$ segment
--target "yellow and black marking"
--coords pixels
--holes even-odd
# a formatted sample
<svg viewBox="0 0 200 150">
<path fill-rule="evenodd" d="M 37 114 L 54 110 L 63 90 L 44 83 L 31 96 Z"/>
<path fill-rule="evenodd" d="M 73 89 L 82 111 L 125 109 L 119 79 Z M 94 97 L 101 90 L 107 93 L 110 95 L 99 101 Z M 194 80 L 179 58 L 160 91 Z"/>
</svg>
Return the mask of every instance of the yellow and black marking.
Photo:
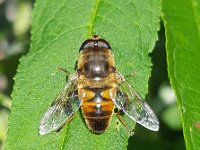
<svg viewBox="0 0 200 150">
<path fill-rule="evenodd" d="M 88 127 L 93 131 L 97 133 L 101 133 L 105 131 L 105 130 L 108 126 L 113 113 L 114 104 L 113 103 L 110 97 L 104 97 L 104 95 L 108 95 L 103 93 L 108 93 L 106 92 L 110 90 L 99 89 L 95 88 L 96 89 L 90 89 L 90 91 L 86 90 L 85 89 L 85 93 L 93 91 L 91 92 L 95 93 L 93 97 L 89 99 L 84 99 L 83 103 L 81 109 L 82 107 L 83 116 L 85 117 Z"/>
</svg>

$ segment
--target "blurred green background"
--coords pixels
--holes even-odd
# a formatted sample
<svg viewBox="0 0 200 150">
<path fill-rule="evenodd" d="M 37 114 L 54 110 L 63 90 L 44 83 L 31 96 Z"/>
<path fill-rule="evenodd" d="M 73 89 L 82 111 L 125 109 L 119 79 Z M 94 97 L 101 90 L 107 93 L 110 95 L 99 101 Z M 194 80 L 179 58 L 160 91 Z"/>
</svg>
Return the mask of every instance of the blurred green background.
<svg viewBox="0 0 200 150">
<path fill-rule="evenodd" d="M 157 41 L 155 48 L 153 52 L 150 56 L 152 59 L 152 74 L 149 81 L 149 92 L 146 98 L 148 102 L 152 107 L 155 111 L 159 118 L 160 122 L 160 131 L 156 133 L 148 130 L 138 125 L 135 132 L 136 134 L 129 139 L 129 144 L 128 149 L 153 150 L 178 150 L 176 149 L 185 150 L 185 145 L 182 130 L 180 114 L 178 108 L 176 104 L 176 99 L 173 91 L 170 86 L 167 73 L 167 66 L 166 59 L 164 27 L 161 21 L 161 28 L 159 34 L 159 41 Z M 13 77 L 16 73 L 17 67 L 19 63 L 19 58 L 27 53 L 29 49 L 30 43 L 30 36 L 31 14 L 33 7 L 34 0 L 0 0 L 0 150 L 4 148 L 6 139 L 6 135 L 8 122 L 8 118 L 10 111 L 12 102 L 11 95 L 12 90 L 14 83 Z"/>
</svg>

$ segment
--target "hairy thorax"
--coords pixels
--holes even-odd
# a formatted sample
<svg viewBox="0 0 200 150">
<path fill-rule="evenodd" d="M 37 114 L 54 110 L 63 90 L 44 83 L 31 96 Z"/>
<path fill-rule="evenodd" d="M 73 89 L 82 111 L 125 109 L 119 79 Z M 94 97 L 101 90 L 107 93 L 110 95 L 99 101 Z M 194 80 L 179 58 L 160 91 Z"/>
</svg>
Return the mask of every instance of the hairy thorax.
<svg viewBox="0 0 200 150">
<path fill-rule="evenodd" d="M 114 75 L 115 71 L 114 65 L 113 62 L 113 57 L 111 53 L 107 49 L 99 51 L 91 50 L 83 51 L 81 55 L 80 53 L 80 58 L 78 63 L 79 81 L 79 85 L 82 89 L 84 84 L 84 86 L 97 87 L 102 88 L 102 86 L 113 86 L 110 84 L 115 83 L 113 80 L 116 80 Z"/>
</svg>

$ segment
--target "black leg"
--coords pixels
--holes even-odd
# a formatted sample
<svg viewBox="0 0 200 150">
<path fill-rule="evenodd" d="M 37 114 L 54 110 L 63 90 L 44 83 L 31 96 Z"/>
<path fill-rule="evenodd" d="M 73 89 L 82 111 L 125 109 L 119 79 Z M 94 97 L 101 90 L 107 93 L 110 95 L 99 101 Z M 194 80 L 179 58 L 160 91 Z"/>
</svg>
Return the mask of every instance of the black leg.
<svg viewBox="0 0 200 150">
<path fill-rule="evenodd" d="M 135 133 L 134 132 L 126 123 L 122 117 L 123 111 L 122 110 L 118 110 L 118 112 L 115 111 L 116 114 L 119 120 L 124 126 L 127 130 L 130 136 L 131 136 Z"/>
<path fill-rule="evenodd" d="M 60 67 L 58 67 L 59 70 L 65 72 L 66 74 L 66 80 L 67 82 L 70 75 L 70 71 Z"/>
<path fill-rule="evenodd" d="M 67 124 L 72 120 L 75 115 L 73 113 L 72 117 L 71 115 L 69 119 L 67 119 L 67 120 L 60 128 L 55 131 L 58 132 Z"/>
<path fill-rule="evenodd" d="M 132 72 L 130 73 L 126 75 L 125 74 L 125 78 L 133 77 L 136 76 L 136 73 Z"/>
</svg>

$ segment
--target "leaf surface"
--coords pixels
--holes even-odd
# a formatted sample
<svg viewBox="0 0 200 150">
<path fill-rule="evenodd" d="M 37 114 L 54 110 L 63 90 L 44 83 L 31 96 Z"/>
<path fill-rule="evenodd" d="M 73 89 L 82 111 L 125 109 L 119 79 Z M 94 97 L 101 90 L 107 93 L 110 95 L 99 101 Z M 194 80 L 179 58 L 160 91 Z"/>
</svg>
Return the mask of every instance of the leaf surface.
<svg viewBox="0 0 200 150">
<path fill-rule="evenodd" d="M 199 68 L 200 60 L 200 23 L 200 1 L 194 0 L 186 1 L 188 0 L 175 0 L 177 1 L 169 0 L 164 0 L 162 5 L 163 7 L 163 19 L 165 24 L 167 41 L 166 45 L 167 49 L 168 73 L 172 86 L 175 91 L 179 107 L 181 111 L 182 117 L 184 135 L 187 149 L 192 150 L 199 149 L 200 145 L 200 108 L 199 110 L 200 103 L 199 99 L 200 95 L 199 88 L 200 90 L 200 79 L 199 75 L 200 73 L 200 66 Z"/>
<path fill-rule="evenodd" d="M 63 0 L 58 1 L 46 0 L 37 0 L 33 14 L 32 29 L 32 42 L 30 51 L 27 56 L 21 58 L 17 74 L 15 78 L 15 83 L 14 90 L 12 94 L 13 99 L 13 103 L 11 115 L 9 119 L 9 128 L 7 142 L 7 149 L 11 150 L 22 149 L 71 149 L 75 150 L 86 149 L 125 149 L 127 145 L 129 136 L 125 128 L 120 124 L 116 130 L 116 123 L 118 120 L 114 114 L 110 126 L 106 132 L 100 135 L 93 134 L 87 128 L 80 112 L 79 111 L 70 123 L 65 126 L 60 133 L 53 133 L 43 136 L 38 135 L 38 128 L 40 119 L 53 100 L 64 87 L 66 83 L 64 73 L 58 71 L 57 66 L 68 69 L 73 73 L 80 46 L 83 41 L 94 34 L 99 34 L 111 44 L 116 61 L 117 67 L 123 74 L 136 73 L 135 77 L 130 79 L 131 84 L 133 84 L 138 91 L 143 97 L 147 92 L 148 86 L 148 79 L 151 69 L 150 59 L 148 55 L 152 50 L 157 37 L 157 31 L 159 28 L 160 0 L 147 0 L 145 3 L 138 0 L 130 0 L 126 1 L 120 0 L 113 1 L 109 0 L 87 0 L 83 1 L 75 0 L 71 1 Z"/>
</svg>

